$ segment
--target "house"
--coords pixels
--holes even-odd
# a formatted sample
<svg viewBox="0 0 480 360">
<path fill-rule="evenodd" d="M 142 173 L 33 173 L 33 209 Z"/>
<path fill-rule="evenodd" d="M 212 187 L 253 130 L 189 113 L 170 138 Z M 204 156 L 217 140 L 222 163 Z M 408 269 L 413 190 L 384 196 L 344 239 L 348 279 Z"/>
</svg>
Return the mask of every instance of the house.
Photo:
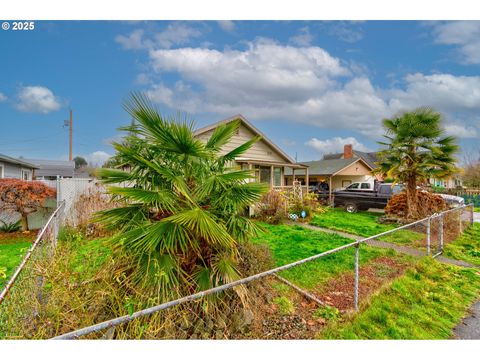
<svg viewBox="0 0 480 360">
<path fill-rule="evenodd" d="M 37 168 L 35 172 L 35 180 L 55 180 L 59 178 L 74 178 L 75 163 L 72 161 L 52 160 L 33 159 L 25 159 L 25 161 L 34 164 Z"/>
<path fill-rule="evenodd" d="M 428 183 L 432 186 L 439 187 L 446 189 L 454 189 L 463 188 L 463 182 L 458 173 L 448 178 L 444 179 L 430 178 Z"/>
<path fill-rule="evenodd" d="M 32 180 L 34 177 L 35 170 L 39 168 L 37 166 L 23 159 L 19 159 L 0 154 L 0 178 L 10 178 L 28 180 Z"/>
<path fill-rule="evenodd" d="M 303 171 L 303 184 L 308 187 L 309 183 L 309 175 L 308 166 L 298 163 L 276 145 L 266 136 L 242 115 L 237 115 L 228 118 L 202 128 L 195 131 L 195 136 L 206 143 L 215 130 L 219 125 L 231 122 L 239 119 L 241 123 L 236 133 L 228 144 L 221 149 L 221 153 L 225 154 L 254 137 L 258 135 L 262 138 L 233 162 L 240 168 L 254 170 L 255 177 L 255 181 L 268 184 L 273 188 L 278 188 L 286 186 L 285 175 L 288 172 Z"/>
<path fill-rule="evenodd" d="M 315 186 L 322 182 L 327 182 L 329 185 L 329 189 L 333 190 L 337 188 L 342 188 L 347 186 L 354 182 L 374 182 L 375 179 L 379 179 L 371 172 L 376 168 L 375 162 L 376 160 L 376 153 L 370 153 L 354 151 L 352 145 L 349 144 L 344 146 L 344 152 L 342 153 L 325 155 L 322 160 L 305 162 L 303 163 L 309 166 L 309 180 L 310 184 Z M 294 176 L 303 183 L 304 181 L 305 172 L 301 170 L 295 172 L 287 170 L 285 175 L 287 184 L 291 184 Z"/>
</svg>

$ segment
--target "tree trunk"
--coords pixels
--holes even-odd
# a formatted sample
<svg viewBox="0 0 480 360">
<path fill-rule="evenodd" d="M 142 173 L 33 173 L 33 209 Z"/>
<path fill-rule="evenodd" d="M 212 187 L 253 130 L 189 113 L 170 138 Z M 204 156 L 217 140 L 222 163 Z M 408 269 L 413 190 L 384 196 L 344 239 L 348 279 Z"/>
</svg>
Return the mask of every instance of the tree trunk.
<svg viewBox="0 0 480 360">
<path fill-rule="evenodd" d="M 29 230 L 28 225 L 28 215 L 24 214 L 21 214 L 21 219 L 22 229 L 23 231 L 27 231 Z"/>
<path fill-rule="evenodd" d="M 418 204 L 417 203 L 418 197 L 417 199 L 416 179 L 414 176 L 407 181 L 406 195 L 407 193 L 407 213 L 406 215 L 407 219 L 412 219 L 416 217 L 418 212 L 417 209 Z"/>
</svg>

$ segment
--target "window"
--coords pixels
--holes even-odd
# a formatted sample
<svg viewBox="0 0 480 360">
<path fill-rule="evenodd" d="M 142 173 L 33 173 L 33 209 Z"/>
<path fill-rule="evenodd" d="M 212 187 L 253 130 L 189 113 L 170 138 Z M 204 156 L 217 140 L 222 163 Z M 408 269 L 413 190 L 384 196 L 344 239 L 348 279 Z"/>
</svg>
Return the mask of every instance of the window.
<svg viewBox="0 0 480 360">
<path fill-rule="evenodd" d="M 21 172 L 21 176 L 22 180 L 27 180 L 25 181 L 31 180 L 31 172 L 28 170 L 22 169 Z"/>
<path fill-rule="evenodd" d="M 282 171 L 283 170 L 279 167 L 275 167 L 274 170 L 274 186 L 282 186 L 281 181 L 282 175 L 281 177 Z"/>
<path fill-rule="evenodd" d="M 371 189 L 371 184 L 369 183 L 361 183 L 361 189 Z"/>
<path fill-rule="evenodd" d="M 4 168 L 3 164 L 0 164 L 0 179 L 3 178 L 4 178 Z"/>
<path fill-rule="evenodd" d="M 346 188 L 348 189 L 358 189 L 359 187 L 359 183 L 355 183 L 351 184 L 351 185 Z"/>
<path fill-rule="evenodd" d="M 352 183 L 351 180 L 342 180 L 342 187 L 346 187 L 350 185 Z"/>
</svg>

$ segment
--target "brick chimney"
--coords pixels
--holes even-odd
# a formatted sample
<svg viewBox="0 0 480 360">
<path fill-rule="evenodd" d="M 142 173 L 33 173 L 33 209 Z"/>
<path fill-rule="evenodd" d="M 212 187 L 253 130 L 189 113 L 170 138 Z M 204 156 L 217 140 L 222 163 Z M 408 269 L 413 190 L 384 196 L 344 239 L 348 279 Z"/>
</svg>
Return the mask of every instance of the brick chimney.
<svg viewBox="0 0 480 360">
<path fill-rule="evenodd" d="M 349 159 L 353 157 L 353 148 L 352 144 L 347 144 L 345 145 L 344 146 L 344 151 L 343 158 L 345 159 Z"/>
</svg>

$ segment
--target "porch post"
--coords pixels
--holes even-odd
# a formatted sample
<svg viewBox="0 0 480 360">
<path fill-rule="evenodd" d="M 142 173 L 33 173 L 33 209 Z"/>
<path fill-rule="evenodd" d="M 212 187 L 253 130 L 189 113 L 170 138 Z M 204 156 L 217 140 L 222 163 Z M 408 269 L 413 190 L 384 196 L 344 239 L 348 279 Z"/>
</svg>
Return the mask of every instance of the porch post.
<svg viewBox="0 0 480 360">
<path fill-rule="evenodd" d="M 333 200 L 332 197 L 332 176 L 329 176 L 329 205 L 332 205 Z"/>
<path fill-rule="evenodd" d="M 275 166 L 271 165 L 270 170 L 270 188 L 272 188 L 273 190 L 274 184 L 274 167 Z"/>
<path fill-rule="evenodd" d="M 307 190 L 306 191 L 308 195 L 309 189 L 309 169 L 307 166 L 305 170 L 306 176 L 305 180 L 306 182 L 306 186 Z"/>
<path fill-rule="evenodd" d="M 295 169 L 293 166 L 292 171 L 292 184 L 293 186 L 293 182 L 295 181 Z"/>
</svg>

